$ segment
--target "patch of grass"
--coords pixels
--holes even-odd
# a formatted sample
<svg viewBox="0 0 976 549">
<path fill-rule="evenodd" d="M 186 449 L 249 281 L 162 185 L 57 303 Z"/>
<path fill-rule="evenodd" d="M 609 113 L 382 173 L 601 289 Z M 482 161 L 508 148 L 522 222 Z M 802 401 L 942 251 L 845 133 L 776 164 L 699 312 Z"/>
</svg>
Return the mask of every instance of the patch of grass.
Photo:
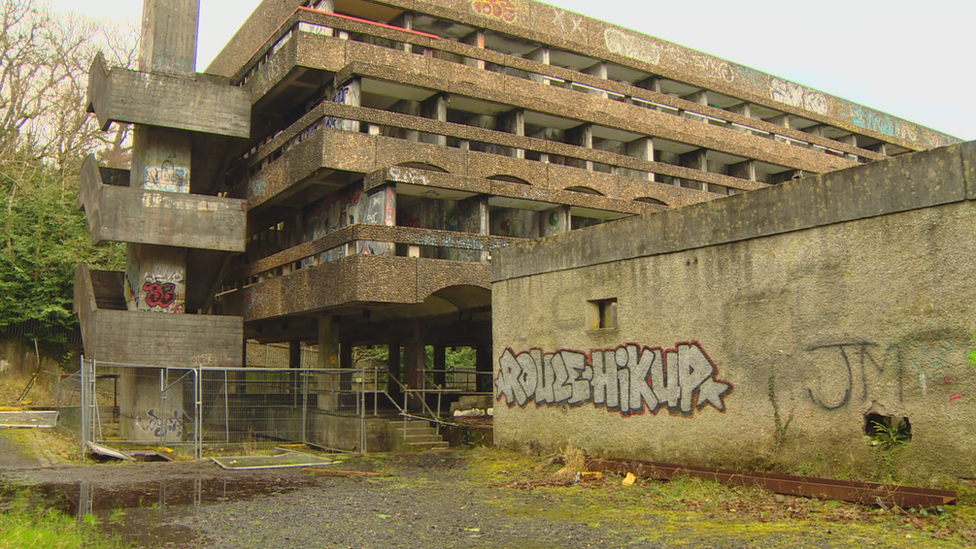
<svg viewBox="0 0 976 549">
<path fill-rule="evenodd" d="M 97 547 L 103 549 L 119 549 L 131 547 L 131 544 L 125 543 L 116 537 L 110 537 L 100 532 L 85 518 L 82 523 L 71 517 L 53 509 L 33 508 L 28 505 L 25 497 L 21 496 L 9 503 L 10 509 L 0 514 L 0 547 L 7 549 L 80 549 L 90 547 Z"/>
</svg>

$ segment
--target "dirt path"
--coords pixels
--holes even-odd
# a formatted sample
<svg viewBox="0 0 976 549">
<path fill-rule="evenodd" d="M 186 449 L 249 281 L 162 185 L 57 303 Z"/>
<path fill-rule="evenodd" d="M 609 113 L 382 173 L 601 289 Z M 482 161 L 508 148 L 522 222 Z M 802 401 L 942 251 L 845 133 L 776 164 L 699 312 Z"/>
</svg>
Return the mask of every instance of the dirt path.
<svg viewBox="0 0 976 549">
<path fill-rule="evenodd" d="M 21 430 L 7 429 L 0 429 L 0 471 L 22 470 L 41 467 L 43 463 L 36 457 L 32 448 L 23 442 L 33 439 L 30 434 Z"/>
</svg>

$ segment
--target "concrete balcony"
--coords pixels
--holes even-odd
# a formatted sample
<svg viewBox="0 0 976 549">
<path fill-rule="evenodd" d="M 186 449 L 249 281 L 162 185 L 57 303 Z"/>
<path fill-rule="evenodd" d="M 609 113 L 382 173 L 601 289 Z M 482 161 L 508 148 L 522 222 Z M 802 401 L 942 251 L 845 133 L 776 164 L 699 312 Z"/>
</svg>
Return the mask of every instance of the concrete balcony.
<svg viewBox="0 0 976 549">
<path fill-rule="evenodd" d="M 103 362 L 180 367 L 213 366 L 240 367 L 242 359 L 243 318 L 234 316 L 172 314 L 125 310 L 123 295 L 123 273 L 91 270 L 85 263 L 76 268 L 74 290 L 74 312 L 79 315 L 86 357 Z"/>
<path fill-rule="evenodd" d="M 128 123 L 190 131 L 222 136 L 242 138 L 249 138 L 251 109 L 248 95 L 242 88 L 230 85 L 229 80 L 199 73 L 196 79 L 135 71 L 116 67 L 110 70 L 106 65 L 102 55 L 98 53 L 89 71 L 88 110 L 96 115 L 103 130 L 107 130 L 112 122 Z"/>
<path fill-rule="evenodd" d="M 99 168 L 93 156 L 89 156 L 83 164 L 80 180 L 79 202 L 82 209 L 86 212 L 93 243 L 112 242 L 124 242 L 160 245 L 226 252 L 244 252 L 246 216 L 244 200 L 193 194 L 151 191 L 129 187 L 129 171 Z"/>
</svg>

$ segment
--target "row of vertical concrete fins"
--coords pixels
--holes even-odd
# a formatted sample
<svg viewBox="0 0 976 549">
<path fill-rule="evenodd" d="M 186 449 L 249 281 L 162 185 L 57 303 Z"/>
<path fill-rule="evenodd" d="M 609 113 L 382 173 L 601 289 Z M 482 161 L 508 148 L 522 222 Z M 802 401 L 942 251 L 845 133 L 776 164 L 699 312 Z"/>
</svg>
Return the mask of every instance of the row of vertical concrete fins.
<svg viewBox="0 0 976 549">
<path fill-rule="evenodd" d="M 124 300 L 120 300 L 123 283 L 123 273 L 92 270 L 83 263 L 76 268 L 74 290 L 74 306 L 82 327 L 85 356 L 104 362 L 126 364 L 180 367 L 201 366 L 239 366 L 241 362 L 243 327 L 243 318 L 232 316 L 173 314 L 157 314 L 125 310 Z"/>
<path fill-rule="evenodd" d="M 501 260 L 492 262 L 492 282 L 544 273 L 700 248 L 935 206 L 976 199 L 976 142 L 968 142 L 821 175 L 725 199 L 621 221 L 600 229 L 605 238 L 594 239 L 591 235 L 574 232 L 541 242 L 526 242 L 507 247 L 499 252 Z"/>
<path fill-rule="evenodd" d="M 322 43 L 320 47 L 306 49 L 317 53 L 327 47 L 365 50 L 358 56 L 337 54 L 334 65 L 314 66 L 319 70 L 338 73 L 335 79 L 337 87 L 352 78 L 372 79 L 381 82 L 395 82 L 425 90 L 431 95 L 442 92 L 471 99 L 573 120 L 580 125 L 591 124 L 609 128 L 634 137 L 652 136 L 695 148 L 717 151 L 746 160 L 753 159 L 772 165 L 818 173 L 854 165 L 854 160 L 754 135 L 750 132 L 661 113 L 648 108 L 552 86 L 544 86 L 531 81 L 403 52 L 386 51 L 401 58 L 394 68 L 378 62 L 376 53 L 384 48 L 310 34 L 299 34 L 275 54 L 277 62 L 269 65 L 283 79 L 294 67 L 315 65 L 300 56 L 288 56 L 290 49 L 299 48 L 302 39 Z M 427 118 L 352 106 L 325 104 L 318 107 L 321 116 L 341 117 L 359 121 L 545 153 L 550 153 L 632 169 L 695 180 L 742 190 L 756 188 L 757 184 L 748 179 L 674 164 L 644 160 L 610 151 L 434 120 Z M 878 158 L 876 154 L 864 151 L 863 158 Z M 296 127 L 292 130 L 299 132 L 306 128 Z"/>
<path fill-rule="evenodd" d="M 339 83 L 355 76 L 369 77 L 412 85 L 420 88 L 443 91 L 456 95 L 564 117 L 584 123 L 597 124 L 745 156 L 751 156 L 771 163 L 817 171 L 849 165 L 851 161 L 801 148 L 788 148 L 789 154 L 777 152 L 767 139 L 726 127 L 709 124 L 592 94 L 539 83 L 509 75 L 470 67 L 444 60 L 391 50 L 381 47 L 303 33 L 296 36 L 294 48 L 298 49 L 295 59 L 296 65 L 338 73 L 335 81 Z M 346 51 L 334 66 L 327 63 L 317 67 L 302 55 L 307 51 L 316 51 L 330 42 Z M 652 95 L 633 87 L 628 96 Z M 783 134 L 788 130 L 780 126 L 775 132 Z M 301 39 L 312 43 L 308 47 L 302 47 Z M 866 156 L 877 157 L 868 151 L 862 151 Z M 693 112 L 698 112 L 702 106 L 696 104 Z M 386 63 L 384 57 L 396 58 Z M 816 138 L 806 135 L 804 141 Z M 830 143 L 832 149 L 840 144 Z"/>
<path fill-rule="evenodd" d="M 510 16 L 504 19 L 492 15 L 492 2 L 387 0 L 376 10 L 385 10 L 387 20 L 404 13 L 433 16 L 466 27 L 518 38 L 530 44 L 550 45 L 564 51 L 659 76 L 705 89 L 844 129 L 914 150 L 959 141 L 954 138 L 848 101 L 788 82 L 764 73 L 686 48 L 537 2 L 506 2 L 512 10 Z M 323 17 L 298 8 L 300 1 L 266 0 L 208 70 L 238 80 L 260 60 L 265 51 L 262 46 L 270 34 L 274 45 L 284 34 L 274 32 L 285 22 L 286 26 L 299 19 L 306 21 L 329 21 Z M 427 39 L 431 48 L 451 48 L 456 46 L 443 46 L 447 41 L 414 36 L 412 42 L 422 46 Z M 343 24 L 329 23 L 336 28 L 348 28 L 350 32 L 363 32 L 354 21 Z M 336 6 L 352 13 L 356 9 L 350 1 Z M 389 31 L 371 30 L 367 34 L 381 36 Z M 809 108 L 813 99 L 817 108 L 812 113 Z"/>
<path fill-rule="evenodd" d="M 97 245 L 106 242 L 124 242 L 159 245 L 229 252 L 244 252 L 245 200 L 193 194 L 152 191 L 129 187 L 129 171 L 100 168 L 94 156 L 89 156 L 84 162 L 80 176 L 79 203 L 86 213 L 93 243 Z"/>
<path fill-rule="evenodd" d="M 90 68 L 88 93 L 89 111 L 95 114 L 102 129 L 107 130 L 112 122 L 137 124 L 247 139 L 250 129 L 250 106 L 245 92 L 222 79 L 203 75 L 196 79 L 135 71 L 117 67 L 110 69 L 105 65 L 104 59 L 99 53 Z"/>
</svg>

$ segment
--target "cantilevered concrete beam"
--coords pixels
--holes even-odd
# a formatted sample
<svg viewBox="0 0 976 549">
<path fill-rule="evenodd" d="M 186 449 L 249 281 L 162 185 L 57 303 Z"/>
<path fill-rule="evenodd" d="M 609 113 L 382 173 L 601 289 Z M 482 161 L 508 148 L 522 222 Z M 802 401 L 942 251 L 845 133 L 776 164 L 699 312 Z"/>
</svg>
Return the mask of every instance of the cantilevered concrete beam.
<svg viewBox="0 0 976 549">
<path fill-rule="evenodd" d="M 245 229 L 246 223 L 245 200 L 192 194 L 149 191 L 139 188 L 105 184 L 103 174 L 93 156 L 89 156 L 83 164 L 80 179 L 79 204 L 86 212 L 93 243 L 97 245 L 103 242 L 127 242 L 213 250 L 229 252 L 243 252 L 245 248 Z M 127 180 L 127 175 L 113 173 Z M 114 170 L 125 174 L 129 171 Z"/>
<path fill-rule="evenodd" d="M 242 138 L 249 138 L 251 105 L 247 92 L 239 87 L 231 86 L 228 80 L 202 75 L 195 79 L 177 76 L 141 72 L 120 68 L 108 69 L 102 55 L 98 53 L 89 70 L 88 111 L 95 113 L 101 128 L 106 131 L 112 122 L 129 123 Z"/>
</svg>

